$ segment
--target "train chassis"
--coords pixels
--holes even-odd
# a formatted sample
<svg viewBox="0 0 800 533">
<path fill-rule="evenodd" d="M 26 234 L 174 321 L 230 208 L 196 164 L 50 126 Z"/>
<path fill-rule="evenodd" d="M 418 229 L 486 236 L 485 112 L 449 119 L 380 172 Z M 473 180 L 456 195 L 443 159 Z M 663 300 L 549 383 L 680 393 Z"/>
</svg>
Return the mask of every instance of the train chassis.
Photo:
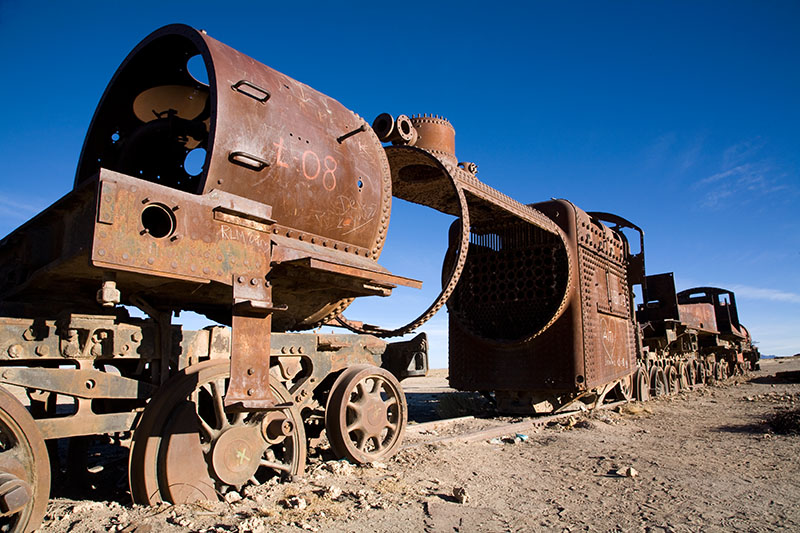
<svg viewBox="0 0 800 533">
<path fill-rule="evenodd" d="M 409 341 L 389 343 L 369 335 L 276 333 L 271 337 L 270 388 L 279 403 L 276 410 L 230 412 L 222 402 L 229 384 L 231 329 L 217 326 L 194 332 L 172 325 L 161 327 L 152 319 L 131 319 L 124 310 L 114 315 L 66 314 L 54 320 L 0 318 L 0 498 L 0 524 L 11 530 L 26 530 L 39 524 L 48 502 L 51 472 L 48 449 L 58 439 L 95 435 L 131 436 L 129 471 L 130 490 L 135 503 L 182 502 L 211 499 L 250 484 L 259 484 L 274 476 L 289 477 L 303 474 L 308 444 L 318 445 L 324 428 L 334 454 L 361 464 L 391 456 L 399 448 L 407 419 L 407 405 L 399 380 L 427 372 L 427 342 L 424 333 Z"/>
</svg>

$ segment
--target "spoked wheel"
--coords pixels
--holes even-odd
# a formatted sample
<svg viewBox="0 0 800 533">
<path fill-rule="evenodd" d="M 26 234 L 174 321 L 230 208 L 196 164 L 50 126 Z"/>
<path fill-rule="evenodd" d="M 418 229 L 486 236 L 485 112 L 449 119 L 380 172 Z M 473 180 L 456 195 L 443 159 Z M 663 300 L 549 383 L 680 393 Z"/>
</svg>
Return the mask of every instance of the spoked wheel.
<svg viewBox="0 0 800 533">
<path fill-rule="evenodd" d="M 712 383 L 716 381 L 717 365 L 716 361 L 709 361 L 706 365 L 706 377 L 707 383 Z"/>
<path fill-rule="evenodd" d="M 706 371 L 706 366 L 702 363 L 696 363 L 696 384 L 705 384 L 707 380 Z"/>
<path fill-rule="evenodd" d="M 36 423 L 25 407 L 7 390 L 0 388 L 0 531 L 29 532 L 38 527 L 44 515 L 49 498 L 50 484 L 50 466 L 47 448 Z"/>
<path fill-rule="evenodd" d="M 660 397 L 669 393 L 669 387 L 665 373 L 661 368 L 655 367 L 651 370 L 650 378 L 651 388 L 651 395 L 654 397 Z"/>
<path fill-rule="evenodd" d="M 129 464 L 129 477 L 132 497 L 136 503 L 153 504 L 164 501 L 176 504 L 204 500 L 215 500 L 232 490 L 238 490 L 249 484 L 259 484 L 276 475 L 289 476 L 301 474 L 305 466 L 306 452 L 305 432 L 300 413 L 294 407 L 271 411 L 226 413 L 223 400 L 229 379 L 230 367 L 229 361 L 207 361 L 189 367 L 166 383 L 158 394 L 148 405 L 134 435 Z M 278 404 L 290 404 L 291 397 L 282 385 L 271 380 L 270 388 Z"/>
<path fill-rule="evenodd" d="M 639 367 L 634 375 L 633 384 L 634 382 L 634 394 L 637 401 L 647 401 L 650 397 L 650 380 L 647 372 L 643 368 Z"/>
<path fill-rule="evenodd" d="M 381 368 L 368 365 L 357 365 L 344 371 L 335 382 L 331 390 L 326 407 L 325 420 L 326 431 L 333 451 L 339 458 L 346 458 L 357 463 L 366 463 L 390 458 L 399 448 L 407 422 L 407 406 L 405 396 L 397 379 L 389 372 Z"/>
<path fill-rule="evenodd" d="M 629 401 L 633 399 L 633 373 L 621 379 L 618 383 L 614 390 L 617 400 Z"/>
<path fill-rule="evenodd" d="M 695 375 L 694 366 L 691 362 L 681 363 L 681 386 L 683 389 L 687 389 L 694 385 L 695 381 Z"/>
<path fill-rule="evenodd" d="M 665 370 L 666 378 L 668 382 L 669 394 L 673 394 L 677 393 L 680 389 L 680 377 L 677 370 L 674 365 L 669 365 Z"/>
<path fill-rule="evenodd" d="M 715 376 L 718 381 L 724 381 L 727 377 L 727 363 L 724 361 L 717 361 L 715 371 Z"/>
</svg>

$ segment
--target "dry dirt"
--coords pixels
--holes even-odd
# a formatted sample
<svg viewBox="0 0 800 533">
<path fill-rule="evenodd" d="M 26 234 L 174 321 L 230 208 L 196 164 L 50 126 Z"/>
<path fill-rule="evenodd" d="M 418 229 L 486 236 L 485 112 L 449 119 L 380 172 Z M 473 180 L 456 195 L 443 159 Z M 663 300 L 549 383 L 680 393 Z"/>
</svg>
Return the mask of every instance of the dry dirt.
<svg viewBox="0 0 800 533">
<path fill-rule="evenodd" d="M 56 485 L 43 529 L 47 531 L 254 531 L 573 531 L 753 531 L 800 530 L 800 436 L 775 434 L 766 422 L 776 413 L 800 408 L 800 384 L 783 382 L 774 377 L 778 371 L 800 370 L 800 359 L 761 361 L 762 370 L 720 386 L 698 388 L 667 398 L 584 415 L 515 438 L 481 440 L 471 443 L 425 444 L 446 435 L 467 432 L 519 420 L 477 418 L 408 432 L 405 449 L 385 464 L 357 467 L 345 462 L 325 460 L 326 455 L 311 457 L 304 479 L 247 489 L 227 502 L 203 502 L 192 505 L 145 507 L 127 505 L 124 450 L 106 446 L 95 449 L 106 468 L 85 486 L 63 478 Z M 443 374 L 408 383 L 411 419 L 423 421 L 435 418 L 440 402 L 451 417 L 459 407 L 482 406 L 477 398 L 447 394 Z M 88 496 L 84 500 L 71 499 L 81 490 Z"/>
</svg>

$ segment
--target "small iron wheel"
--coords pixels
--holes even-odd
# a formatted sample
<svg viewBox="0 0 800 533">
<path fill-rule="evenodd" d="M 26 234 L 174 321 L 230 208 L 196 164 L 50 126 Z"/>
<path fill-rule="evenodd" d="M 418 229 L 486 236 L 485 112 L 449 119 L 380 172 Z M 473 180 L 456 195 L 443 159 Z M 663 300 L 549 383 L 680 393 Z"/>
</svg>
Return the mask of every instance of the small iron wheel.
<svg viewBox="0 0 800 533">
<path fill-rule="evenodd" d="M 673 394 L 677 393 L 680 389 L 680 378 L 677 370 L 674 365 L 669 365 L 665 370 L 666 379 L 668 380 L 669 394 Z"/>
<path fill-rule="evenodd" d="M 331 390 L 326 407 L 325 420 L 326 431 L 333 451 L 340 458 L 345 458 L 360 464 L 386 459 L 396 453 L 402 440 L 407 422 L 407 406 L 405 396 L 400 384 L 392 374 L 384 369 L 368 365 L 356 365 L 344 371 L 335 382 Z"/>
<path fill-rule="evenodd" d="M 633 400 L 633 373 L 620 380 L 614 390 L 615 395 L 617 400 L 628 401 Z"/>
<path fill-rule="evenodd" d="M 692 365 L 694 376 L 694 385 L 703 385 L 705 380 L 704 377 L 704 368 L 702 363 L 698 361 L 693 361 Z"/>
<path fill-rule="evenodd" d="M 718 381 L 724 381 L 727 377 L 727 366 L 725 361 L 717 361 L 715 369 L 715 376 Z"/>
<path fill-rule="evenodd" d="M 648 374 L 642 367 L 638 367 L 636 372 L 634 375 L 634 389 L 635 399 L 639 401 L 647 401 L 650 397 L 650 382 Z"/>
<path fill-rule="evenodd" d="M 35 530 L 39 525 L 45 513 L 49 497 L 50 485 L 50 465 L 46 445 L 35 421 L 28 411 L 10 392 L 0 386 L 0 531 L 27 532 Z"/>
<path fill-rule="evenodd" d="M 215 500 L 232 490 L 240 490 L 244 485 L 259 484 L 276 475 L 293 476 L 302 473 L 305 467 L 306 443 L 304 428 L 300 414 L 296 408 L 288 407 L 278 410 L 251 412 L 226 412 L 223 401 L 230 374 L 230 361 L 213 360 L 192 365 L 169 380 L 148 405 L 134 434 L 129 463 L 129 482 L 134 502 L 153 505 L 160 502 L 187 503 L 199 500 Z M 278 404 L 291 404 L 291 397 L 282 385 L 271 380 L 270 387 Z"/>
<path fill-rule="evenodd" d="M 658 367 L 653 367 L 650 374 L 651 392 L 651 396 L 656 397 L 660 397 L 669 394 L 669 385 L 664 370 Z"/>
<path fill-rule="evenodd" d="M 681 389 L 687 389 L 693 385 L 694 385 L 694 366 L 690 361 L 685 363 L 681 363 Z"/>
</svg>

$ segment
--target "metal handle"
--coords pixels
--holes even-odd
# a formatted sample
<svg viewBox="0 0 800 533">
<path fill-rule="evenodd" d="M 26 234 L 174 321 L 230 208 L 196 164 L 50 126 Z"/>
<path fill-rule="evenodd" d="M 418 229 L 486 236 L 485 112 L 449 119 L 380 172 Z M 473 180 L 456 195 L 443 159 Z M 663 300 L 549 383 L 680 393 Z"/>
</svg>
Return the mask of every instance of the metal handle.
<svg viewBox="0 0 800 533">
<path fill-rule="evenodd" d="M 252 98 L 261 103 L 265 103 L 271 96 L 268 91 L 246 80 L 239 80 L 236 84 L 232 85 L 232 89 Z"/>
<path fill-rule="evenodd" d="M 269 166 L 269 162 L 257 156 L 241 151 L 232 151 L 228 157 L 229 161 L 233 163 L 256 171 L 260 171 Z"/>
</svg>

